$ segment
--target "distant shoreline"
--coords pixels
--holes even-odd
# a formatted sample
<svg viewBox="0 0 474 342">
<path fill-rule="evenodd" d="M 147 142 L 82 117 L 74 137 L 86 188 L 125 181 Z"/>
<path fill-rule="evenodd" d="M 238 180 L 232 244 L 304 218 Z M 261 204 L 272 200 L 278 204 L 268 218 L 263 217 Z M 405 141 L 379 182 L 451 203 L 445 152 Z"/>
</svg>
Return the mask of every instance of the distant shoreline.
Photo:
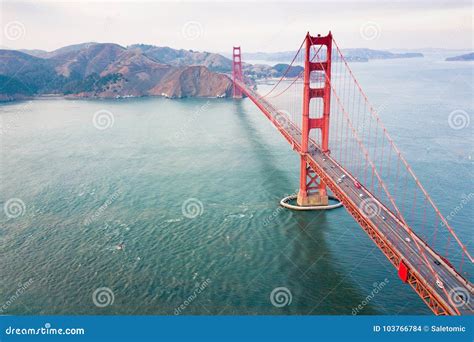
<svg viewBox="0 0 474 342">
<path fill-rule="evenodd" d="M 59 95 L 37 95 L 33 96 L 6 99 L 0 99 L 0 104 L 25 101 L 40 100 L 38 101 L 45 100 L 103 100 L 125 100 L 129 99 L 150 98 L 160 98 L 173 100 L 192 99 L 225 99 L 232 98 L 229 96 L 223 96 L 206 97 L 202 96 L 186 97 L 171 97 L 160 95 L 150 95 L 132 96 L 110 97 L 99 97 L 93 96 L 87 97 L 81 96 Z"/>
</svg>

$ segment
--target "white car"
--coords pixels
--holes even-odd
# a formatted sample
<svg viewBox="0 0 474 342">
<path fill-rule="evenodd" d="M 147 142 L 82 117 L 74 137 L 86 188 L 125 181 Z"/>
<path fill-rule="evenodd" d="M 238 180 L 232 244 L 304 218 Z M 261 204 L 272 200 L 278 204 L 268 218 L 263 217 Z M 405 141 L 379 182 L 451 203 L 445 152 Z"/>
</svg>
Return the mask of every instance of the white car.
<svg viewBox="0 0 474 342">
<path fill-rule="evenodd" d="M 407 242 L 411 242 L 411 239 L 408 237 L 406 237 L 405 240 Z"/>
<path fill-rule="evenodd" d="M 347 178 L 346 177 L 346 175 L 344 173 L 342 176 L 341 174 L 341 179 Z"/>
<path fill-rule="evenodd" d="M 338 180 L 337 178 L 337 184 L 340 184 L 342 181 L 343 180 L 339 178 Z"/>
<path fill-rule="evenodd" d="M 364 194 L 360 193 L 359 196 L 361 198 L 365 197 L 364 196 Z"/>
<path fill-rule="evenodd" d="M 382 215 L 381 217 L 383 221 L 384 220 L 385 222 L 386 218 L 386 217 Z"/>
<path fill-rule="evenodd" d="M 444 288 L 444 284 L 438 279 L 436 280 L 436 284 L 439 288 L 443 289 Z"/>
</svg>

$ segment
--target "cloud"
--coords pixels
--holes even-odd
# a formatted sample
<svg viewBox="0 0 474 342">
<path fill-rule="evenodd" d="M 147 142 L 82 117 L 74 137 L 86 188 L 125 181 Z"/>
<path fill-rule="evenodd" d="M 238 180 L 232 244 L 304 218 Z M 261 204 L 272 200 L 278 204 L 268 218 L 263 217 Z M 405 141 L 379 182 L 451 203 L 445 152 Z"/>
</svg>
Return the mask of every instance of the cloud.
<svg viewBox="0 0 474 342">
<path fill-rule="evenodd" d="M 415 1 L 383 2 L 379 1 L 294 2 L 290 1 L 265 2 L 245 1 L 206 2 L 144 1 L 107 1 L 31 1 L 27 2 L 3 1 L 1 5 L 2 24 L 17 20 L 24 25 L 26 33 L 18 40 L 6 41 L 3 33 L 1 44 L 14 48 L 30 48 L 51 50 L 66 45 L 89 41 L 112 42 L 124 45 L 144 43 L 181 48 L 212 51 L 227 51 L 233 44 L 241 44 L 246 51 L 275 51 L 292 49 L 298 45 L 306 31 L 326 34 L 330 29 L 343 47 L 398 48 L 436 47 L 459 48 L 470 48 L 472 41 L 471 2 Z M 380 28 L 379 39 L 368 41 L 360 37 L 360 27 L 367 22 L 375 22 Z M 203 32 L 197 39 L 189 40 L 182 36 L 183 25 L 189 22 L 199 22 Z"/>
</svg>

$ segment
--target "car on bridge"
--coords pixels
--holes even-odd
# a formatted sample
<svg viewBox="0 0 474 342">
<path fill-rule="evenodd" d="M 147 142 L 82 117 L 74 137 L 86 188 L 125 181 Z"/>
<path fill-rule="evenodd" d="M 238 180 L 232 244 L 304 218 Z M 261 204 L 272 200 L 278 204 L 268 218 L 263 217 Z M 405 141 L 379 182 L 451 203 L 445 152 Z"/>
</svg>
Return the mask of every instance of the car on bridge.
<svg viewBox="0 0 474 342">
<path fill-rule="evenodd" d="M 440 255 L 440 257 L 449 267 L 454 268 L 454 267 L 447 258 Z"/>
<path fill-rule="evenodd" d="M 358 181 L 354 181 L 354 185 L 357 189 L 361 189 L 361 185 Z"/>
</svg>

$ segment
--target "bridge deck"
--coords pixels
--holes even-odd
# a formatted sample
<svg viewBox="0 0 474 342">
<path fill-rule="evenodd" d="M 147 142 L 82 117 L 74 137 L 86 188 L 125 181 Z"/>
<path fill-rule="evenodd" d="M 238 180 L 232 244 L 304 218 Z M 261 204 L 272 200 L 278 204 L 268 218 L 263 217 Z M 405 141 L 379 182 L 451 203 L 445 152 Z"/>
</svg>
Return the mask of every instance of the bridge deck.
<svg viewBox="0 0 474 342">
<path fill-rule="evenodd" d="M 355 185 L 356 179 L 328 155 L 322 152 L 313 140 L 306 155 L 307 162 L 337 197 L 341 200 L 343 204 L 397 269 L 401 260 L 409 269 L 408 282 L 432 310 L 437 314 L 473 314 L 474 310 L 473 288 L 471 283 L 462 277 L 422 240 L 418 236 L 409 233 L 410 229 L 393 213 L 362 185 L 359 190 Z M 290 143 L 296 151 L 300 152 L 301 130 L 291 122 L 275 118 L 283 114 L 255 92 L 239 82 L 238 86 L 262 111 L 273 123 Z M 362 202 L 368 198 L 378 204 L 381 210 L 372 217 L 368 217 L 362 210 Z M 460 290 L 470 294 L 463 305 L 454 305 L 452 292 Z M 438 287 L 436 278 L 432 270 L 437 274 L 442 283 L 443 288 Z M 347 175 L 338 185 L 337 181 L 343 175 Z M 428 266 L 428 262 L 432 269 Z"/>
</svg>

